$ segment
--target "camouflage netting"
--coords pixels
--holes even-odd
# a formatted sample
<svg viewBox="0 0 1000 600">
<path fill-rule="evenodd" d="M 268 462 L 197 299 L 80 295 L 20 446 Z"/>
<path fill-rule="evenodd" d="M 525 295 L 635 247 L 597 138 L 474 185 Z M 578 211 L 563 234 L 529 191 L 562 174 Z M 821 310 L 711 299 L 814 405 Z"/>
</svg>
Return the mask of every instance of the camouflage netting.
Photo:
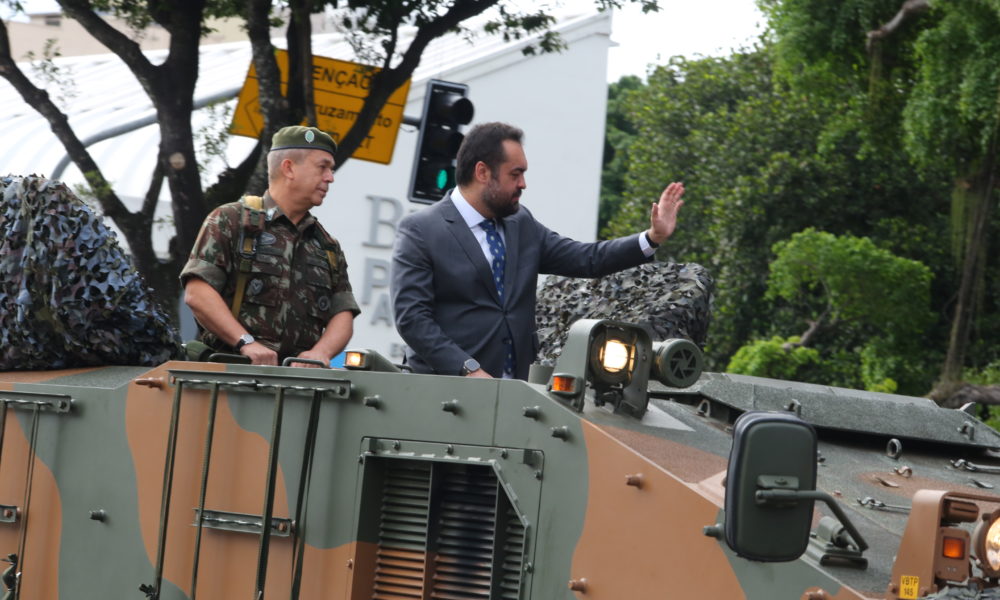
<svg viewBox="0 0 1000 600">
<path fill-rule="evenodd" d="M 0 176 L 0 370 L 32 370 L 115 364 L 126 365 L 155 365 L 180 355 L 180 339 L 163 310 L 152 301 L 149 291 L 110 231 L 96 215 L 63 184 L 38 177 Z"/>
<path fill-rule="evenodd" d="M 549 276 L 538 293 L 537 321 L 540 343 L 538 358 L 544 364 L 552 364 L 559 355 L 571 325 L 577 320 L 586 318 L 619 320 L 646 326 L 654 341 L 672 338 L 686 338 L 703 347 L 707 335 L 714 282 L 705 268 L 695 263 L 684 264 L 652 262 L 599 279 L 581 279 Z"/>
</svg>

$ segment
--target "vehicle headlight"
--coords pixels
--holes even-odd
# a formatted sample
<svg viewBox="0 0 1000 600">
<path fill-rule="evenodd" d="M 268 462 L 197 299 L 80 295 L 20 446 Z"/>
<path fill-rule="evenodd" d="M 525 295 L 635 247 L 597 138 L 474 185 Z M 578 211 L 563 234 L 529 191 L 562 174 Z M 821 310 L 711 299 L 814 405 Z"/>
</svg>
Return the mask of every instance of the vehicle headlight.
<svg viewBox="0 0 1000 600">
<path fill-rule="evenodd" d="M 635 332 L 616 327 L 604 327 L 594 335 L 591 345 L 590 359 L 591 369 L 597 379 L 607 384 L 615 384 L 629 381 L 635 368 L 636 358 L 637 336 Z"/>
<path fill-rule="evenodd" d="M 1000 521 L 995 521 L 989 525 L 984 540 L 984 560 L 988 563 L 990 568 L 995 571 L 1000 571 Z"/>
<path fill-rule="evenodd" d="M 627 345 L 619 340 L 613 339 L 608 339 L 600 349 L 600 354 L 599 359 L 605 371 L 612 373 L 617 373 L 630 366 L 630 363 L 634 362 L 634 348 Z"/>
<path fill-rule="evenodd" d="M 976 528 L 973 537 L 973 544 L 976 556 L 985 575 L 989 577 L 995 577 L 1000 576 L 1000 509 L 989 513 L 983 514 L 982 519 Z"/>
</svg>

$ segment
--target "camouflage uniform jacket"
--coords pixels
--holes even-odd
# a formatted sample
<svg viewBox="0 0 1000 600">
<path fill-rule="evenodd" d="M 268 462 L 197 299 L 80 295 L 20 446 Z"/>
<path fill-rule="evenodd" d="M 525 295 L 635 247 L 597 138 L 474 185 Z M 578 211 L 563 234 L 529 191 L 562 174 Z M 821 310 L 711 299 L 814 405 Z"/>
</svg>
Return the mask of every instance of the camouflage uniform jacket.
<svg viewBox="0 0 1000 600">
<path fill-rule="evenodd" d="M 346 260 L 338 242 L 325 231 L 316 218 L 308 213 L 296 226 L 283 214 L 266 192 L 263 198 L 263 208 L 267 217 L 256 241 L 256 252 L 246 280 L 245 293 L 237 319 L 257 340 L 278 353 L 281 359 L 311 349 L 321 336 L 326 325 L 335 314 L 347 310 L 357 315 L 360 311 L 348 279 Z M 244 208 L 239 201 L 219 206 L 206 218 L 190 256 L 180 276 L 182 286 L 193 276 L 208 282 L 231 308 L 239 272 L 239 248 Z M 216 350 L 234 351 L 214 334 L 199 326 L 199 339 Z M 334 250 L 336 268 L 331 269 L 326 249 Z"/>
</svg>

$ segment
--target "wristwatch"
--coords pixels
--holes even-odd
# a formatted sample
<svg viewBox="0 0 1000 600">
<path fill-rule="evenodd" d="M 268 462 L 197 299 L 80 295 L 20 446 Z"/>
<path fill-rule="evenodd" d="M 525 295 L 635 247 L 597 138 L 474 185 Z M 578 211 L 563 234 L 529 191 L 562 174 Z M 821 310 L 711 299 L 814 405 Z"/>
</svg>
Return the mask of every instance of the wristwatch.
<svg viewBox="0 0 1000 600">
<path fill-rule="evenodd" d="M 243 346 L 250 344 L 255 342 L 255 338 L 248 333 L 240 336 L 238 340 L 235 345 L 235 349 L 238 353 Z"/>
<path fill-rule="evenodd" d="M 650 236 L 648 230 L 644 232 L 645 237 L 648 244 L 651 248 L 658 248 L 660 244 L 658 243 L 653 242 L 653 241 Z"/>
<path fill-rule="evenodd" d="M 466 376 L 470 374 L 475 371 L 479 370 L 481 367 L 480 363 L 473 358 L 469 358 L 464 362 L 460 372 L 462 376 Z"/>
</svg>

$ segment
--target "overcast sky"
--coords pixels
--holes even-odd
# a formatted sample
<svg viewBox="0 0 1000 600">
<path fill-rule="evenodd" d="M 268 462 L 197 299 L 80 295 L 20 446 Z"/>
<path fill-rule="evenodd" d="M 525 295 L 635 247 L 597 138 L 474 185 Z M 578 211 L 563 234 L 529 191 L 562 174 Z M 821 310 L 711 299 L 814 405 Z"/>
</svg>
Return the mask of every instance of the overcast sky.
<svg viewBox="0 0 1000 600">
<path fill-rule="evenodd" d="M 614 14 L 612 40 L 619 45 L 609 50 L 608 81 L 616 81 L 623 75 L 631 74 L 644 76 L 649 64 L 660 64 L 675 55 L 725 55 L 735 48 L 751 45 L 763 28 L 764 20 L 753 0 L 659 0 L 661 11 L 644 15 L 636 4 L 630 4 Z M 29 12 L 55 11 L 60 9 L 54 0 L 21 0 Z M 567 6 L 585 8 L 594 6 L 593 0 L 554 0 Z M 538 5 L 534 1 L 527 5 Z"/>
<path fill-rule="evenodd" d="M 661 11 L 643 15 L 638 6 L 629 5 L 614 14 L 612 40 L 619 45 L 609 49 L 608 81 L 617 81 L 623 74 L 645 75 L 649 64 L 659 64 L 676 55 L 690 56 L 697 54 L 709 56 L 728 55 L 732 49 L 751 45 L 763 30 L 765 20 L 752 0 L 660 0 Z"/>
</svg>

